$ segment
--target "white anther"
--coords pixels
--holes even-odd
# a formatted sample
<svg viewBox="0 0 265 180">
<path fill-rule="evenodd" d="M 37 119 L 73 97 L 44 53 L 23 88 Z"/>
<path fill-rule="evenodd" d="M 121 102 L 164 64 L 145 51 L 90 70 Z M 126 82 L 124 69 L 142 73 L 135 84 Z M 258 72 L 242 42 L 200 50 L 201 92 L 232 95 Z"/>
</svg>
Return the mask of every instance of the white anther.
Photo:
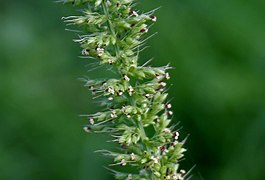
<svg viewBox="0 0 265 180">
<path fill-rule="evenodd" d="M 135 11 L 132 11 L 129 13 L 137 17 L 138 15 L 139 14 Z"/>
<path fill-rule="evenodd" d="M 146 108 L 147 106 L 147 104 L 145 103 L 141 105 L 143 106 L 141 107 Z"/>
<path fill-rule="evenodd" d="M 89 119 L 90 124 L 94 125 L 92 124 L 94 124 L 94 119 L 92 118 Z"/>
<path fill-rule="evenodd" d="M 173 115 L 173 112 L 172 111 L 168 111 L 168 115 Z"/>
<path fill-rule="evenodd" d="M 112 111 L 111 116 L 110 114 L 111 118 L 116 118 L 117 116 L 115 111 Z"/>
<path fill-rule="evenodd" d="M 166 73 L 165 76 L 166 79 L 170 79 L 170 77 L 169 73 Z"/>
<path fill-rule="evenodd" d="M 182 174 L 185 174 L 186 172 L 186 171 L 182 169 L 183 170 L 180 170 L 181 175 Z"/>
<path fill-rule="evenodd" d="M 172 131 L 168 128 L 165 128 L 163 132 L 166 133 L 170 133 Z"/>
<path fill-rule="evenodd" d="M 174 138 L 176 141 L 179 137 L 179 132 L 175 132 Z"/>
<path fill-rule="evenodd" d="M 82 55 L 87 55 L 85 56 L 89 55 L 89 53 L 87 49 L 83 49 L 82 51 Z"/>
<path fill-rule="evenodd" d="M 147 33 L 148 31 L 148 29 L 146 28 L 144 28 L 139 31 L 142 33 Z"/>
<path fill-rule="evenodd" d="M 134 91 L 133 87 L 131 86 L 128 87 L 129 95 L 131 96 Z"/>
<path fill-rule="evenodd" d="M 161 75 L 157 75 L 156 78 L 158 79 L 162 79 L 164 77 Z"/>
<path fill-rule="evenodd" d="M 129 81 L 130 81 L 130 78 L 126 75 L 124 75 L 124 80 Z"/>
<path fill-rule="evenodd" d="M 132 174 L 128 174 L 127 178 L 125 179 L 128 180 L 132 180 Z"/>
<path fill-rule="evenodd" d="M 134 90 L 132 86 L 129 86 L 128 89 L 129 92 L 133 92 Z"/>
<path fill-rule="evenodd" d="M 173 144 L 173 146 L 176 146 L 179 142 L 178 141 L 174 141 Z"/>
<path fill-rule="evenodd" d="M 164 82 L 160 82 L 160 85 L 163 87 L 167 86 L 166 85 L 166 83 Z"/>
<path fill-rule="evenodd" d="M 111 93 L 109 94 L 114 94 L 115 93 L 114 88 L 113 90 L 110 86 L 107 90 L 107 92 Z"/>
<path fill-rule="evenodd" d="M 173 175 L 172 178 L 174 180 L 178 180 L 178 179 L 177 175 Z"/>
<path fill-rule="evenodd" d="M 135 159 L 135 155 L 136 154 L 132 153 L 130 155 L 131 160 L 134 161 Z"/>
<path fill-rule="evenodd" d="M 145 94 L 145 97 L 148 98 L 150 97 L 150 94 Z"/>
<path fill-rule="evenodd" d="M 98 48 L 100 47 L 96 48 L 96 49 L 98 56 L 102 56 L 104 52 L 104 49 L 102 48 Z"/>
<path fill-rule="evenodd" d="M 150 17 L 153 22 L 156 22 L 157 21 L 157 17 L 156 16 L 152 16 Z"/>
<path fill-rule="evenodd" d="M 112 58 L 108 59 L 108 63 L 111 64 L 115 63 L 114 62 L 114 60 L 115 59 Z"/>
<path fill-rule="evenodd" d="M 173 106 L 171 104 L 167 104 L 166 103 L 165 108 L 169 109 Z"/>
<path fill-rule="evenodd" d="M 172 179 L 171 178 L 170 175 L 167 175 L 166 178 L 168 180 Z"/>
<path fill-rule="evenodd" d="M 88 127 L 84 127 L 83 130 L 88 133 L 92 130 Z"/>
<path fill-rule="evenodd" d="M 124 166 L 127 164 L 125 159 L 122 159 L 121 161 L 121 165 Z"/>
<path fill-rule="evenodd" d="M 152 159 L 156 165 L 159 161 L 159 159 L 157 157 L 151 156 L 150 159 Z"/>
</svg>

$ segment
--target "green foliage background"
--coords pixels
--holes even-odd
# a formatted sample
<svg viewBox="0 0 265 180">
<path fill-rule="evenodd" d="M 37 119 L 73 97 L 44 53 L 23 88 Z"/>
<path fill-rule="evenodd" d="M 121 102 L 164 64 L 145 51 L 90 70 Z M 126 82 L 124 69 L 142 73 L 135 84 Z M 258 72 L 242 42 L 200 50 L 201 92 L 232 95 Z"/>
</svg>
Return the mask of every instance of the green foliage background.
<svg viewBox="0 0 265 180">
<path fill-rule="evenodd" d="M 216 0 L 154 0 L 141 2 L 144 9 L 149 10 L 158 6 L 163 6 L 157 13 L 158 21 L 151 31 L 160 33 L 149 41 L 150 48 L 143 53 L 141 57 L 142 62 L 151 57 L 156 57 L 152 65 L 164 65 L 169 62 L 176 68 L 170 72 L 172 77 L 170 92 L 175 113 L 175 121 L 181 121 L 182 134 L 190 135 L 187 145 L 188 151 L 185 162 L 185 167 L 197 166 L 193 171 L 194 179 L 219 180 L 260 180 L 265 179 L 265 95 L 265 1 L 255 0 L 250 1 L 232 0 L 228 1 Z M 77 58 L 80 52 L 79 46 L 70 40 L 77 36 L 73 33 L 64 31 L 65 25 L 60 21 L 61 16 L 79 13 L 71 8 L 56 4 L 48 0 L 43 1 L 29 0 L 10 0 L 1 2 L 0 7 L 0 149 L 0 180 L 106 180 L 112 178 L 103 167 L 109 160 L 93 152 L 94 150 L 112 146 L 105 143 L 106 137 L 95 135 L 88 135 L 83 132 L 81 126 L 85 121 L 78 117 L 78 114 L 96 112 L 100 107 L 92 103 L 90 94 L 77 79 L 85 75 L 96 77 L 103 77 L 105 73 L 102 68 L 87 74 L 87 66 L 88 62 Z"/>
</svg>

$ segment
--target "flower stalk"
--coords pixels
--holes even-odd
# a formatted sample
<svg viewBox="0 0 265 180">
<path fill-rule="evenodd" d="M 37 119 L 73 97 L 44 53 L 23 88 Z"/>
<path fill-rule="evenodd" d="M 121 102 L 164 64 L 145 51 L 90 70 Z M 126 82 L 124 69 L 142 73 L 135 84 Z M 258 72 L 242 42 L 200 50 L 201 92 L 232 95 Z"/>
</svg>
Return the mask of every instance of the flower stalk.
<svg viewBox="0 0 265 180">
<path fill-rule="evenodd" d="M 72 3 L 73 5 L 82 7 L 82 14 L 78 16 L 71 16 L 62 18 L 67 24 L 79 26 L 83 33 L 75 42 L 79 43 L 82 49 L 81 55 L 90 59 L 95 59 L 99 66 L 106 66 L 119 75 L 115 78 L 107 78 L 103 80 L 94 80 L 86 79 L 85 84 L 92 92 L 95 97 L 100 97 L 102 107 L 107 110 L 88 115 L 82 115 L 88 118 L 89 123 L 83 127 L 86 132 L 105 133 L 111 136 L 114 142 L 118 143 L 121 147 L 116 151 L 103 150 L 97 151 L 112 158 L 114 163 L 110 165 L 114 174 L 116 179 L 133 180 L 177 180 L 186 179 L 187 173 L 179 168 L 179 162 L 183 158 L 185 150 L 183 146 L 185 140 L 179 140 L 179 132 L 175 130 L 175 126 L 170 124 L 172 116 L 171 105 L 167 102 L 168 96 L 166 88 L 166 82 L 170 77 L 168 71 L 171 67 L 167 65 L 162 67 L 153 67 L 145 65 L 138 65 L 139 53 L 143 47 L 145 42 L 149 38 L 147 34 L 149 26 L 156 22 L 157 18 L 153 15 L 155 10 L 145 13 L 136 10 L 136 0 L 62 0 L 64 4 Z M 131 172 L 121 172 L 114 170 L 116 166 L 130 166 Z"/>
</svg>

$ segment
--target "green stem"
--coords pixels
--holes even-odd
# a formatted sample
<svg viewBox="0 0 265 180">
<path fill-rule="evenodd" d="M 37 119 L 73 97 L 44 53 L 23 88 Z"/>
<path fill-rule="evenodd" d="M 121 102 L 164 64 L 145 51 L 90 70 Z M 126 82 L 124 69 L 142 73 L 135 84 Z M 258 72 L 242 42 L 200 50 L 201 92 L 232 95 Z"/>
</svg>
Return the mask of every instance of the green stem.
<svg viewBox="0 0 265 180">
<path fill-rule="evenodd" d="M 116 40 L 115 44 L 114 45 L 113 44 L 114 48 L 116 54 L 116 57 L 119 56 L 120 52 L 119 54 L 119 48 L 117 44 L 117 38 L 112 22 L 111 22 L 109 13 L 107 5 L 106 0 L 104 0 L 102 4 L 102 6 L 104 13 L 108 20 L 107 21 L 107 25 L 109 30 L 111 34 Z"/>
</svg>

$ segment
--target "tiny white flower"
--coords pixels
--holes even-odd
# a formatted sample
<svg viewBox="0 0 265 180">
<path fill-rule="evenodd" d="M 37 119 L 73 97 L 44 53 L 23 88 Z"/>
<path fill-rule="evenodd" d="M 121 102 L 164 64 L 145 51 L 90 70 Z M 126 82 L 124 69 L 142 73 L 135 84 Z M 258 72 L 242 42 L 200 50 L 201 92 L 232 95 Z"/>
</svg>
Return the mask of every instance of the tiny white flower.
<svg viewBox="0 0 265 180">
<path fill-rule="evenodd" d="M 126 75 L 124 75 L 124 80 L 129 81 L 130 81 L 130 78 Z"/>
<path fill-rule="evenodd" d="M 138 15 L 139 14 L 135 11 L 132 11 L 128 14 L 133 15 L 137 17 Z"/>
<path fill-rule="evenodd" d="M 182 169 L 183 170 L 180 170 L 181 175 L 182 174 L 185 174 L 186 172 L 186 171 Z"/>
<path fill-rule="evenodd" d="M 131 97 L 134 91 L 133 87 L 131 86 L 129 86 L 128 89 L 129 94 Z"/>
<path fill-rule="evenodd" d="M 154 121 L 157 123 L 160 122 L 160 118 L 156 118 Z"/>
<path fill-rule="evenodd" d="M 132 180 L 132 174 L 129 174 L 126 179 L 127 180 Z"/>
<path fill-rule="evenodd" d="M 125 159 L 122 159 L 121 161 L 121 165 L 124 166 L 127 164 Z"/>
<path fill-rule="evenodd" d="M 174 141 L 173 144 L 173 146 L 176 146 L 179 142 L 178 141 Z"/>
<path fill-rule="evenodd" d="M 157 20 L 157 17 L 155 16 L 150 16 L 151 20 L 154 22 L 158 21 Z"/>
<path fill-rule="evenodd" d="M 100 52 L 100 51 L 104 51 L 104 49 L 102 48 L 98 48 L 100 47 L 96 48 L 96 50 Z"/>
<path fill-rule="evenodd" d="M 135 159 L 135 155 L 136 154 L 132 153 L 130 155 L 131 160 L 134 161 Z"/>
<path fill-rule="evenodd" d="M 111 118 L 116 118 L 117 116 L 115 111 L 112 111 L 111 116 L 110 114 Z"/>
<path fill-rule="evenodd" d="M 167 175 L 166 178 L 168 180 L 172 179 L 171 178 L 170 175 Z"/>
<path fill-rule="evenodd" d="M 165 76 L 166 79 L 170 79 L 170 77 L 169 73 L 166 73 Z"/>
<path fill-rule="evenodd" d="M 121 111 L 123 111 L 124 112 L 126 108 L 126 106 L 124 104 L 121 109 Z"/>
<path fill-rule="evenodd" d="M 92 124 L 94 124 L 94 119 L 92 118 L 89 119 L 90 124 L 94 125 Z"/>
<path fill-rule="evenodd" d="M 166 83 L 164 82 L 160 82 L 160 85 L 163 87 L 167 86 L 166 85 Z"/>
<path fill-rule="evenodd" d="M 174 137 L 175 140 L 178 140 L 179 136 L 179 132 L 175 132 Z"/>
<path fill-rule="evenodd" d="M 147 104 L 145 103 L 141 105 L 143 106 L 141 107 L 146 108 L 147 106 Z"/>
<path fill-rule="evenodd" d="M 82 55 L 86 55 L 85 56 L 89 55 L 89 53 L 87 49 L 83 49 L 82 51 Z"/>
<path fill-rule="evenodd" d="M 114 62 L 114 60 L 115 59 L 112 58 L 108 59 L 108 63 L 111 64 L 115 63 Z"/>
<path fill-rule="evenodd" d="M 170 133 L 172 131 L 168 128 L 165 128 L 164 131 L 166 133 Z"/>
<path fill-rule="evenodd" d="M 133 92 L 134 90 L 132 86 L 129 86 L 128 89 L 130 92 Z"/>
<path fill-rule="evenodd" d="M 109 87 L 107 90 L 107 92 L 109 92 L 111 94 L 115 94 L 115 92 L 113 88 Z"/>
<path fill-rule="evenodd" d="M 173 175 L 172 178 L 174 180 L 178 180 L 178 179 L 177 175 Z"/>
<path fill-rule="evenodd" d="M 89 132 L 92 130 L 88 127 L 84 127 L 83 130 L 88 133 Z"/>
<path fill-rule="evenodd" d="M 148 98 L 150 97 L 150 94 L 145 94 L 145 97 Z"/>
<path fill-rule="evenodd" d="M 148 29 L 146 28 L 144 28 L 139 31 L 142 33 L 147 33 L 148 31 Z"/>
<path fill-rule="evenodd" d="M 150 159 L 152 159 L 156 165 L 159 161 L 159 159 L 157 157 L 151 156 Z"/>
<path fill-rule="evenodd" d="M 184 179 L 181 174 L 178 174 L 177 176 L 178 180 L 183 180 Z"/>
<path fill-rule="evenodd" d="M 173 112 L 172 111 L 168 111 L 168 115 L 173 115 Z"/>
<path fill-rule="evenodd" d="M 98 56 L 102 56 L 104 52 L 104 49 L 102 48 L 98 48 L 100 47 L 96 48 L 96 49 Z"/>
<path fill-rule="evenodd" d="M 160 80 L 161 79 L 163 79 L 163 75 L 157 75 L 156 78 Z"/>
<path fill-rule="evenodd" d="M 169 109 L 173 107 L 172 106 L 171 104 L 165 104 L 165 108 Z"/>
</svg>

